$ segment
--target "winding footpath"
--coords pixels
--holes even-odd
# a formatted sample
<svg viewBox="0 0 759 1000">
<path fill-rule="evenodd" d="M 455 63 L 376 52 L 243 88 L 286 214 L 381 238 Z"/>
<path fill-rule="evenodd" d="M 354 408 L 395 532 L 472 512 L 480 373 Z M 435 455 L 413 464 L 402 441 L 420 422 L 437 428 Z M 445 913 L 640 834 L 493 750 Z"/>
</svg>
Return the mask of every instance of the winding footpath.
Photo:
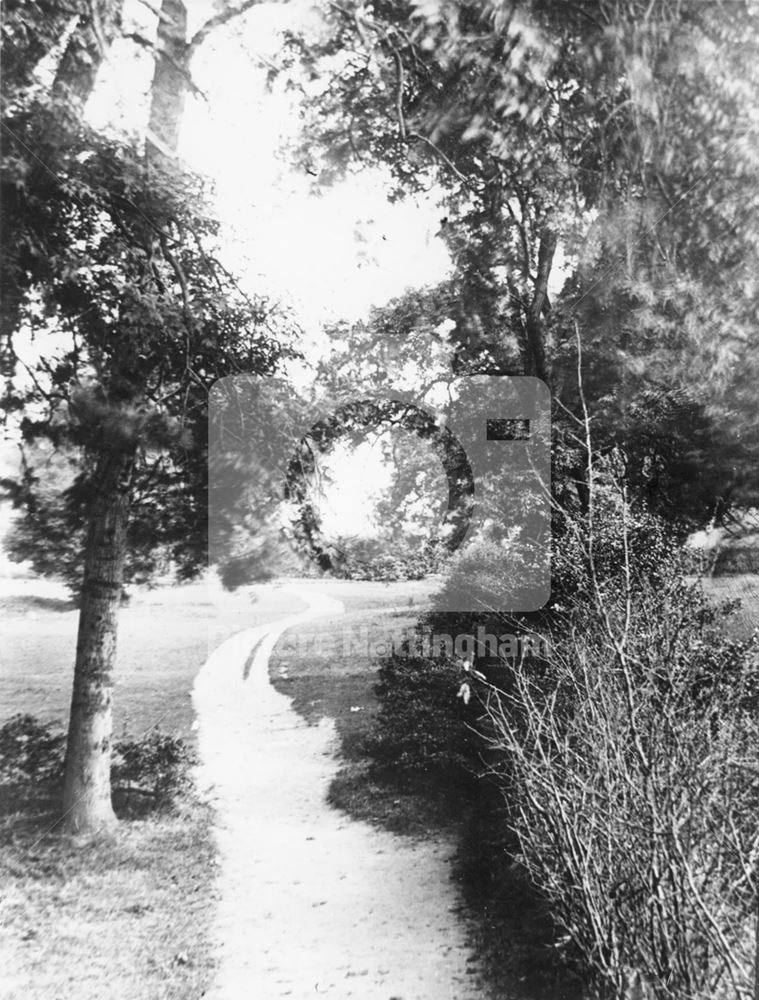
<svg viewBox="0 0 759 1000">
<path fill-rule="evenodd" d="M 483 1000 L 476 964 L 467 946 L 460 900 L 449 873 L 454 846 L 450 841 L 420 842 L 398 837 L 346 817 L 327 806 L 326 792 L 337 767 L 337 739 L 331 719 L 311 727 L 292 709 L 290 700 L 270 685 L 267 661 L 284 630 L 344 610 L 339 600 L 292 590 L 308 609 L 270 625 L 247 630 L 228 639 L 211 655 L 196 679 L 193 696 L 199 721 L 200 781 L 215 803 L 220 864 L 218 880 L 219 901 L 214 935 L 220 967 L 208 1000 L 274 1000 L 279 997 L 378 1000 Z"/>
</svg>

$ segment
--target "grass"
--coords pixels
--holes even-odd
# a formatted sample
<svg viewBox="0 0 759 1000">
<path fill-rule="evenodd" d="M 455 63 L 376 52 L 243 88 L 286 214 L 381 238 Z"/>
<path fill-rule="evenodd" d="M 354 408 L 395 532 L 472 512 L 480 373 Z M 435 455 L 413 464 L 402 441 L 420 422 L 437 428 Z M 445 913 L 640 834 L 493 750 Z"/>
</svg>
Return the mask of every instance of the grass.
<svg viewBox="0 0 759 1000">
<path fill-rule="evenodd" d="M 5 1000 L 99 1000 L 104 996 L 126 1000 L 189 1000 L 202 997 L 210 982 L 214 966 L 207 930 L 213 899 L 214 855 L 208 806 L 190 800 L 179 813 L 124 824 L 109 838 L 71 839 L 49 832 L 55 813 L 43 809 L 35 814 L 5 816 L 0 823 L 2 900 L 0 991 Z"/>
<path fill-rule="evenodd" d="M 329 803 L 357 819 L 367 821 L 399 834 L 424 837 L 452 825 L 458 819 L 447 791 L 422 782 L 401 782 L 392 772 L 379 776 L 369 768 L 364 743 L 372 731 L 378 705 L 374 691 L 379 656 L 415 626 L 422 611 L 428 606 L 432 583 L 424 582 L 319 581 L 318 589 L 342 600 L 346 614 L 319 620 L 291 630 L 278 645 L 270 661 L 270 677 L 275 688 L 293 699 L 293 706 L 309 723 L 316 724 L 323 717 L 333 718 L 341 741 L 341 766 L 329 789 Z"/>
<path fill-rule="evenodd" d="M 747 638 L 759 625 L 759 574 L 731 574 L 703 578 L 702 583 L 705 593 L 715 600 L 722 602 L 740 602 L 740 606 L 732 615 L 726 624 L 732 636 L 739 639 Z"/>
<path fill-rule="evenodd" d="M 114 732 L 119 736 L 136 736 L 157 725 L 166 732 L 193 741 L 193 712 L 190 694 L 195 676 L 211 649 L 233 632 L 284 616 L 293 610 L 293 597 L 278 596 L 276 590 L 254 588 L 227 595 L 200 582 L 173 588 L 159 588 L 139 593 L 120 612 L 117 665 L 114 676 Z M 0 596 L 0 615 L 3 619 L 3 635 L 0 650 L 0 724 L 16 713 L 30 713 L 44 721 L 64 724 L 69 712 L 78 612 L 64 598 Z"/>
<path fill-rule="evenodd" d="M 61 835 L 56 825 L 56 802 L 42 802 L 0 818 L 0 994 L 6 1000 L 98 1000 L 105 995 L 116 1000 L 194 1000 L 203 996 L 214 971 L 208 934 L 214 905 L 215 848 L 211 837 L 211 808 L 190 796 L 182 802 L 179 812 L 123 822 L 109 838 L 75 839 Z M 136 736 L 159 724 L 162 730 L 194 743 L 191 690 L 196 672 L 214 646 L 235 631 L 279 618 L 297 609 L 292 598 L 271 588 L 227 594 L 195 584 L 137 594 L 122 611 L 114 698 L 115 734 Z M 21 711 L 63 725 L 68 711 L 78 613 L 64 597 L 9 594 L 0 599 L 0 614 L 4 615 L 0 687 L 0 724 Z"/>
</svg>

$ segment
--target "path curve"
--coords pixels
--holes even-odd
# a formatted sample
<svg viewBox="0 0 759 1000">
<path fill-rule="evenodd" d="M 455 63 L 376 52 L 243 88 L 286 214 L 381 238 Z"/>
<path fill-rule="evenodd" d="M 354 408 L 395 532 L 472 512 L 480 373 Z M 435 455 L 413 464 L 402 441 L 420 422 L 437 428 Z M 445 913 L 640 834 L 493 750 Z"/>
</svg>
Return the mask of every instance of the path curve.
<svg viewBox="0 0 759 1000">
<path fill-rule="evenodd" d="M 325 796 L 337 766 L 338 741 L 332 719 L 311 727 L 292 709 L 290 700 L 269 684 L 268 661 L 277 640 L 287 628 L 345 610 L 338 600 L 293 588 L 290 592 L 307 604 L 307 610 L 276 622 L 236 634 L 215 650 L 197 676 L 193 696 L 199 722 L 200 784 L 214 799 L 217 819 L 215 832 L 220 853 L 219 900 L 214 935 L 220 967 L 208 1000 L 272 1000 L 279 997 L 378 1000 L 482 1000 L 476 965 L 466 943 L 466 928 L 459 915 L 462 906 L 451 876 L 452 841 L 419 842 L 396 836 L 352 820 L 328 806 Z"/>
</svg>

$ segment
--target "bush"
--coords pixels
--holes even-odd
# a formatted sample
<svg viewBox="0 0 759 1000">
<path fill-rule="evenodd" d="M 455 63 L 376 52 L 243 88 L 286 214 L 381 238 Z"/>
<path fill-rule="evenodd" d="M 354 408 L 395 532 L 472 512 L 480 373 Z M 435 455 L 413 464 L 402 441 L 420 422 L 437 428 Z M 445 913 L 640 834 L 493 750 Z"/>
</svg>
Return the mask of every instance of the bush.
<svg viewBox="0 0 759 1000">
<path fill-rule="evenodd" d="M 123 738 L 114 742 L 111 777 L 114 806 L 118 811 L 134 814 L 169 808 L 187 791 L 191 783 L 191 769 L 195 762 L 195 754 L 182 739 L 154 730 L 135 739 Z M 51 724 L 40 722 L 29 714 L 14 716 L 0 728 L 0 802 L 5 809 L 18 808 L 33 802 L 49 802 L 60 798 L 62 793 L 66 742 L 65 734 Z"/>
<path fill-rule="evenodd" d="M 759 777 L 757 707 L 757 642 L 733 642 L 723 628 L 722 612 L 709 606 L 699 588 L 683 582 L 680 553 L 657 521 L 640 512 L 634 514 L 608 496 L 597 513 L 603 520 L 568 531 L 558 567 L 563 601 L 554 606 L 551 655 L 543 666 L 513 662 L 508 690 L 482 683 L 481 694 L 490 728 L 486 738 L 491 753 L 504 762 L 499 776 L 510 826 L 518 841 L 520 861 L 590 971 L 598 997 L 636 995 L 666 1000 L 750 996 L 756 896 L 755 861 L 759 851 Z"/>
<path fill-rule="evenodd" d="M 51 725 L 40 722 L 29 714 L 20 714 L 13 717 L 0 728 L 0 801 L 5 803 L 31 796 L 44 797 L 54 794 L 62 785 L 65 748 L 65 736 Z"/>
<path fill-rule="evenodd" d="M 191 769 L 196 762 L 196 755 L 181 738 L 153 730 L 135 739 L 123 739 L 116 741 L 113 752 L 111 781 L 114 806 L 122 809 L 142 811 L 171 807 L 192 786 Z"/>
<path fill-rule="evenodd" d="M 384 581 L 418 580 L 438 571 L 444 556 L 439 546 L 429 541 L 423 545 L 406 544 L 402 546 L 374 539 L 338 537 L 333 544 L 336 553 L 332 556 L 332 568 L 335 575 L 348 579 Z"/>
<path fill-rule="evenodd" d="M 461 681 L 463 668 L 447 658 L 431 659 L 396 652 L 382 662 L 375 691 L 381 704 L 373 733 L 367 739 L 366 748 L 376 767 L 390 769 L 400 776 L 437 778 L 449 785 L 461 785 L 478 766 L 478 742 L 471 726 L 477 715 L 455 695 Z"/>
<path fill-rule="evenodd" d="M 561 515 L 554 538 L 552 599 L 544 610 L 533 614 L 432 614 L 426 621 L 434 630 L 474 634 L 479 624 L 494 632 L 537 632 L 548 640 L 548 654 L 493 663 L 482 656 L 474 664 L 488 679 L 471 683 L 475 696 L 467 707 L 455 696 L 463 675 L 456 663 L 392 655 L 382 665 L 377 690 L 381 706 L 377 734 L 369 744 L 374 760 L 412 774 L 436 773 L 450 782 L 485 770 L 489 785 L 477 784 L 477 796 L 485 803 L 494 784 L 506 809 L 483 808 L 468 843 L 497 882 L 508 849 L 540 897 L 547 901 L 566 958 L 584 969 L 583 977 L 596 997 L 683 1000 L 750 996 L 759 838 L 755 818 L 759 810 L 758 643 L 734 641 L 724 627 L 733 606 L 712 607 L 697 584 L 688 584 L 682 547 L 667 525 L 642 510 L 629 508 L 611 482 L 595 489 L 592 515 Z M 507 592 L 513 570 L 501 550 L 482 552 L 483 566 L 462 558 L 451 568 L 493 595 Z M 448 593 L 459 584 L 449 577 Z"/>
</svg>

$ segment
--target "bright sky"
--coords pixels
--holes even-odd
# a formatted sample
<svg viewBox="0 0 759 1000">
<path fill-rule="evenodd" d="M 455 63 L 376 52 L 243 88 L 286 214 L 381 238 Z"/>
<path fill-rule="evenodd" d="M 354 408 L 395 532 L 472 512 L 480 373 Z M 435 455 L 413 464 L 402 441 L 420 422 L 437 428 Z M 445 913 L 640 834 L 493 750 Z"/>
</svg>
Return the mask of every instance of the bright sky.
<svg viewBox="0 0 759 1000">
<path fill-rule="evenodd" d="M 329 467 L 333 480 L 327 484 L 319 506 L 322 530 L 329 536 L 351 537 L 373 535 L 375 530 L 374 506 L 382 491 L 391 485 L 391 469 L 383 460 L 380 442 L 366 441 L 351 449 L 339 441 L 330 455 Z"/>
<path fill-rule="evenodd" d="M 280 59 L 280 30 L 312 22 L 315 16 L 308 0 L 293 0 L 284 4 L 263 3 L 210 35 L 195 58 L 192 76 L 208 99 L 191 98 L 185 112 L 180 152 L 191 166 L 213 179 L 216 187 L 216 210 L 223 223 L 225 263 L 231 265 L 250 291 L 272 293 L 293 303 L 310 331 L 327 318 L 355 319 L 409 287 L 437 282 L 450 266 L 447 251 L 437 234 L 441 214 L 432 198 L 391 205 L 386 201 L 384 178 L 378 171 L 366 172 L 315 197 L 310 190 L 312 179 L 291 169 L 278 154 L 283 140 L 294 135 L 298 127 L 297 93 L 266 90 L 267 69 Z M 93 125 L 133 131 L 144 129 L 152 67 L 151 54 L 129 42 L 117 43 L 87 110 Z M 140 0 L 127 0 L 125 19 L 139 25 L 141 31 L 155 33 L 155 20 Z M 215 11 L 205 0 L 188 0 L 190 32 Z"/>
</svg>

